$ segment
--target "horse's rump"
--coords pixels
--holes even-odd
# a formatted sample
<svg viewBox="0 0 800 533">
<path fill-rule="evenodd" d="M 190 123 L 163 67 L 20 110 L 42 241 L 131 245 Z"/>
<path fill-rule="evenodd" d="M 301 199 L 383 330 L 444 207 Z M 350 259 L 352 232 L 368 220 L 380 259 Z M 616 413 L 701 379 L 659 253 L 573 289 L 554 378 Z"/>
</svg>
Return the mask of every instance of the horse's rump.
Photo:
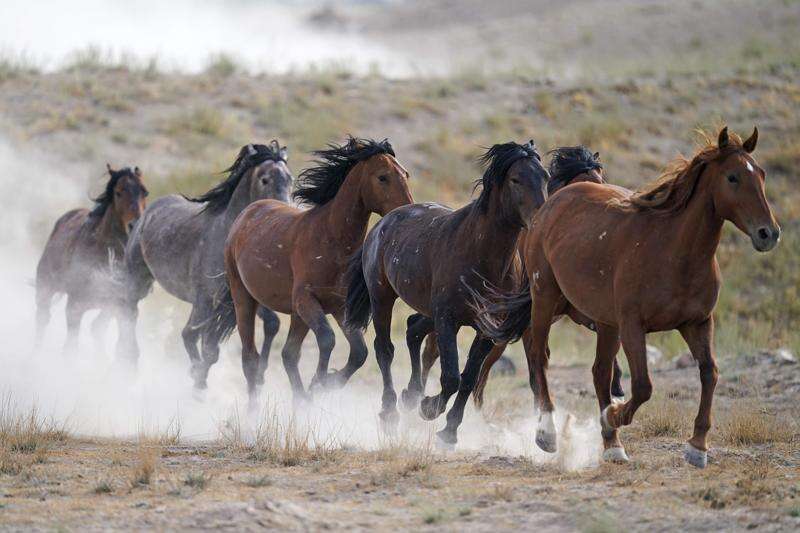
<svg viewBox="0 0 800 533">
<path fill-rule="evenodd" d="M 37 266 L 36 283 L 38 288 L 58 291 L 66 289 L 66 280 L 62 277 L 67 273 L 74 249 L 75 242 L 88 218 L 89 209 L 73 209 L 61 216 L 56 222 L 45 245 L 42 255 Z"/>
</svg>

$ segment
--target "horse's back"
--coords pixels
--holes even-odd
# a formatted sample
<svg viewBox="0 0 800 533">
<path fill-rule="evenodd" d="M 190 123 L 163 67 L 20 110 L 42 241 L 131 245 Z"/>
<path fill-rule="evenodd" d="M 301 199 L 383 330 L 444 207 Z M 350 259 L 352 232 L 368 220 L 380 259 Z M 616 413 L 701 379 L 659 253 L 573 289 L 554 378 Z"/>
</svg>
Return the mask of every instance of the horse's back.
<svg viewBox="0 0 800 533">
<path fill-rule="evenodd" d="M 59 281 L 59 276 L 63 276 L 68 269 L 75 243 L 81 228 L 88 218 L 89 210 L 84 208 L 69 210 L 57 220 L 49 237 L 37 266 L 36 281 L 37 287 L 44 289 L 48 287 L 53 290 L 63 289 L 63 283 Z"/>
</svg>

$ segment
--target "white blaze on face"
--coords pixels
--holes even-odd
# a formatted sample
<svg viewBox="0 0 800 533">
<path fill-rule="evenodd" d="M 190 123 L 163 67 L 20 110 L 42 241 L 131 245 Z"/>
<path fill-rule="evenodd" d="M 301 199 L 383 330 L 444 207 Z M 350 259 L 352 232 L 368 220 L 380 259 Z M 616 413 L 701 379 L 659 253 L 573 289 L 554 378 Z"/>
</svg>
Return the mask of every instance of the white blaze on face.
<svg viewBox="0 0 800 533">
<path fill-rule="evenodd" d="M 747 160 L 746 165 L 747 168 L 751 173 L 754 172 L 754 168 L 752 164 L 748 161 Z"/>
</svg>

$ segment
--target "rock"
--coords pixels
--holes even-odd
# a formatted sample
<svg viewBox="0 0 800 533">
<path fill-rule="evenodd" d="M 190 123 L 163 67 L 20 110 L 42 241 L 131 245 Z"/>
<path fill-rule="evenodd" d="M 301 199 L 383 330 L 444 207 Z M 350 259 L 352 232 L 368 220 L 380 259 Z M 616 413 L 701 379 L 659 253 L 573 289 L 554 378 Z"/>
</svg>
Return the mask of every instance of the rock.
<svg viewBox="0 0 800 533">
<path fill-rule="evenodd" d="M 651 345 L 646 345 L 646 353 L 648 364 L 652 366 L 657 364 L 663 357 L 663 352 L 657 348 Z"/>
<path fill-rule="evenodd" d="M 797 360 L 793 353 L 789 350 L 785 348 L 781 348 L 773 352 L 773 359 L 778 363 L 783 365 L 790 364 L 797 364 Z"/>
<path fill-rule="evenodd" d="M 516 374 L 516 366 L 510 358 L 505 356 L 501 356 L 494 365 L 492 370 L 499 375 L 503 375 L 507 376 Z"/>
<path fill-rule="evenodd" d="M 685 352 L 676 359 L 675 363 L 675 367 L 679 369 L 692 367 L 698 365 L 690 352 Z"/>
</svg>

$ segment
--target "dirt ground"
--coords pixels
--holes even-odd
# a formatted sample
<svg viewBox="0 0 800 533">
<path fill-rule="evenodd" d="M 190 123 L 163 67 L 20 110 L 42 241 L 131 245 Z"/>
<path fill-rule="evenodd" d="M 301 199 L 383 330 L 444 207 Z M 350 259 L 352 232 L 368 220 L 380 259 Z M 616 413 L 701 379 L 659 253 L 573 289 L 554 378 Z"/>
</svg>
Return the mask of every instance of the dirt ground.
<svg viewBox="0 0 800 533">
<path fill-rule="evenodd" d="M 570 471 L 558 459 L 544 463 L 519 456 L 497 455 L 490 450 L 441 454 L 431 449 L 388 444 L 374 451 L 329 447 L 315 451 L 306 443 L 285 444 L 274 454 L 220 440 L 213 442 L 128 441 L 69 438 L 50 447 L 43 454 L 18 454 L 22 469 L 14 475 L 0 475 L 0 528 L 7 530 L 192 529 L 368 530 L 415 529 L 582 531 L 750 530 L 774 531 L 800 528 L 800 456 L 797 399 L 800 394 L 800 364 L 779 363 L 771 353 L 728 359 L 723 366 L 715 405 L 716 423 L 712 433 L 709 467 L 701 471 L 684 463 L 681 451 L 691 423 L 699 389 L 695 367 L 677 368 L 675 361 L 660 363 L 654 372 L 655 396 L 638 414 L 633 426 L 623 431 L 623 440 L 632 459 L 629 464 L 601 464 Z M 490 381 L 484 413 L 490 422 L 526 411 L 529 399 L 523 374 L 496 376 Z M 589 369 L 585 365 L 551 368 L 557 403 L 578 414 L 594 410 Z"/>
</svg>

